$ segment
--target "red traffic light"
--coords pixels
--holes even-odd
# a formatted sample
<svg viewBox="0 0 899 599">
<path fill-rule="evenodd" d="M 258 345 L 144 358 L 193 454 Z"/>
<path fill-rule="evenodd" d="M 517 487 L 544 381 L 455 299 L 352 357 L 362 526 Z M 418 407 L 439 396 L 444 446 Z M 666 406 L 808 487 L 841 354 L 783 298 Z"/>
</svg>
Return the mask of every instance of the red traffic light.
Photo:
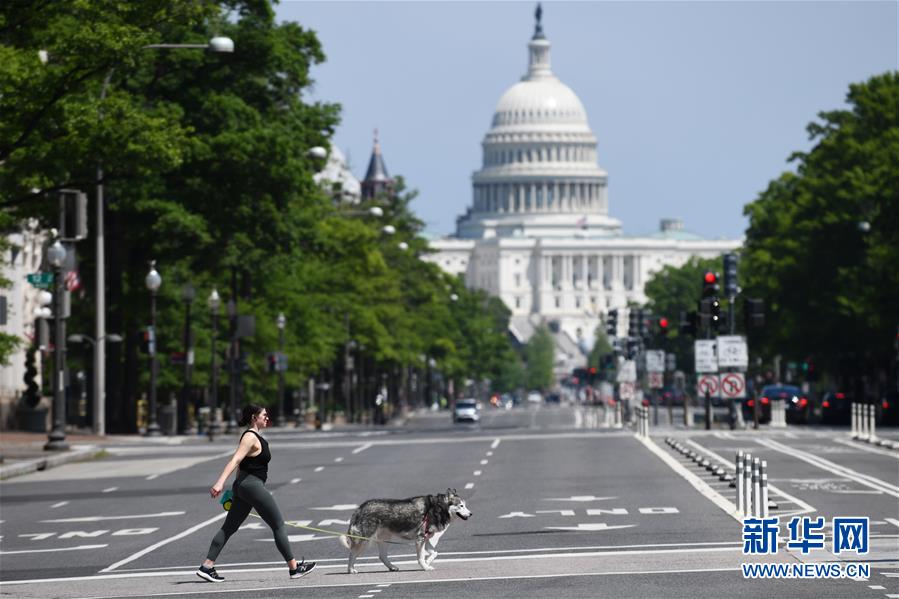
<svg viewBox="0 0 899 599">
<path fill-rule="evenodd" d="M 668 319 L 664 317 L 663 317 L 659 319 L 658 323 L 660 328 L 664 331 L 668 330 L 669 323 Z"/>
<path fill-rule="evenodd" d="M 704 282 L 707 284 L 715 284 L 717 281 L 717 275 L 713 272 L 709 271 L 705 273 L 704 278 Z"/>
<path fill-rule="evenodd" d="M 597 370 L 596 367 L 590 367 L 589 369 L 589 373 L 592 374 L 596 374 Z"/>
</svg>

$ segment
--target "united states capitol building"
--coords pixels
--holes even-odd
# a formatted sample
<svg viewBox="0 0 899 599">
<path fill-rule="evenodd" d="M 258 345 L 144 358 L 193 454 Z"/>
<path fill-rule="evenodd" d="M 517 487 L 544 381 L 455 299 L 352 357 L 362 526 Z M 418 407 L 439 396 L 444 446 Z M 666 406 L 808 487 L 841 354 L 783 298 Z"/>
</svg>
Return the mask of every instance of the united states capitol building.
<svg viewBox="0 0 899 599">
<path fill-rule="evenodd" d="M 541 324 L 548 325 L 556 341 L 556 371 L 560 374 L 583 364 L 593 344 L 595 330 L 608 310 L 625 308 L 629 302 L 645 304 L 644 284 L 665 265 L 681 266 L 692 256 L 711 258 L 740 247 L 740 240 L 708 240 L 685 231 L 679 219 L 661 219 L 659 232 L 639 238 L 622 234 L 622 222 L 609 215 L 608 174 L 598 163 L 597 140 L 590 127 L 585 108 L 575 92 L 551 73 L 550 42 L 543 33 L 538 9 L 536 30 L 528 45 L 528 72 L 501 96 L 483 141 L 482 167 L 472 175 L 472 203 L 465 213 L 458 217 L 455 235 L 430 241 L 434 253 L 424 257 L 451 274 L 462 275 L 470 288 L 482 289 L 502 299 L 512 312 L 510 332 L 524 344 Z M 626 334 L 627 318 L 624 312 L 619 319 L 620 334 Z"/>
<path fill-rule="evenodd" d="M 528 44 L 528 72 L 501 96 L 483 143 L 482 167 L 472 175 L 472 204 L 458 219 L 455 235 L 429 241 L 433 253 L 422 257 L 451 274 L 462 276 L 470 288 L 481 289 L 502 299 L 512 313 L 510 332 L 519 343 L 526 343 L 541 324 L 550 327 L 556 343 L 556 373 L 560 376 L 584 364 L 595 339 L 595 332 L 609 309 L 619 309 L 619 335 L 627 334 L 627 304 L 645 304 L 644 286 L 653 274 L 666 265 L 680 266 L 693 256 L 712 258 L 740 247 L 741 240 L 705 239 L 684 230 L 681 220 L 662 217 L 658 233 L 641 237 L 623 235 L 621 221 L 609 215 L 608 174 L 598 163 L 597 140 L 590 127 L 585 109 L 577 94 L 551 73 L 550 43 L 542 31 L 539 7 L 535 32 Z M 340 150 L 332 146 L 328 164 L 315 180 L 329 188 L 340 189 L 340 199 L 353 203 L 386 190 L 391 184 L 377 139 L 362 183 L 352 175 Z"/>
</svg>

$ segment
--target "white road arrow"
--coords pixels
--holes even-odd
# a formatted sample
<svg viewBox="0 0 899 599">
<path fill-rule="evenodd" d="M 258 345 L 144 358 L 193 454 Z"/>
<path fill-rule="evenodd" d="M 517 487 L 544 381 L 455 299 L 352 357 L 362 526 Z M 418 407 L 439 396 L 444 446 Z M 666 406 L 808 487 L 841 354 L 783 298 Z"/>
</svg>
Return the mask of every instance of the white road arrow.
<svg viewBox="0 0 899 599">
<path fill-rule="evenodd" d="M 554 530 L 583 531 L 593 531 L 591 532 L 626 528 L 633 527 L 637 525 L 618 525 L 610 526 L 604 523 L 582 523 L 576 526 L 566 527 L 545 527 L 543 528 Z"/>
<path fill-rule="evenodd" d="M 601 501 L 603 500 L 616 499 L 616 497 L 599 497 L 592 495 L 584 495 L 580 496 L 573 496 L 565 498 L 546 498 L 543 500 L 552 501 L 561 501 L 582 502 Z"/>
</svg>

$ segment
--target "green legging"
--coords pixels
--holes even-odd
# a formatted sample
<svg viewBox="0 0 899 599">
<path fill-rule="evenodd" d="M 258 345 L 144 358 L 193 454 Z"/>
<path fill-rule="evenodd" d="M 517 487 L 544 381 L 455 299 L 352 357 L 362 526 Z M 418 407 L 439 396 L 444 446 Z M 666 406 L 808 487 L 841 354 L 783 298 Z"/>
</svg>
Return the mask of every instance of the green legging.
<svg viewBox="0 0 899 599">
<path fill-rule="evenodd" d="M 266 489 L 262 480 L 255 475 L 240 471 L 232 487 L 233 495 L 233 502 L 223 525 L 215 535 L 208 550 L 207 559 L 211 561 L 215 561 L 227 541 L 238 529 L 248 516 L 253 508 L 272 530 L 277 548 L 287 563 L 294 558 L 287 536 L 285 524 L 279 509 L 271 492 Z"/>
</svg>

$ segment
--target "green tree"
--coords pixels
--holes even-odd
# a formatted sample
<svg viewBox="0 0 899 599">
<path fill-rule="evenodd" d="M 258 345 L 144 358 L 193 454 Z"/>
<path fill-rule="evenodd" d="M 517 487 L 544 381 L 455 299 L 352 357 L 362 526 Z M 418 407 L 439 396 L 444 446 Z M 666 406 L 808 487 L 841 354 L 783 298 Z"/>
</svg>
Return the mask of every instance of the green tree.
<svg viewBox="0 0 899 599">
<path fill-rule="evenodd" d="M 544 391 L 550 388 L 553 382 L 553 370 L 555 354 L 555 344 L 551 333 L 546 326 L 541 326 L 536 331 L 527 344 L 524 351 L 527 368 L 526 375 L 526 382 L 528 389 L 534 389 Z"/>
<path fill-rule="evenodd" d="M 760 336 L 769 355 L 779 353 L 790 359 L 812 358 L 821 369 L 859 379 L 866 374 L 871 381 L 881 380 L 894 354 L 893 344 L 897 322 L 896 299 L 899 295 L 899 245 L 896 234 L 899 226 L 899 73 L 891 72 L 849 86 L 846 109 L 823 112 L 807 129 L 814 144 L 810 152 L 796 152 L 791 158 L 797 171 L 784 173 L 744 209 L 750 220 L 745 246 L 746 293 L 766 299 L 768 325 Z"/>
</svg>

